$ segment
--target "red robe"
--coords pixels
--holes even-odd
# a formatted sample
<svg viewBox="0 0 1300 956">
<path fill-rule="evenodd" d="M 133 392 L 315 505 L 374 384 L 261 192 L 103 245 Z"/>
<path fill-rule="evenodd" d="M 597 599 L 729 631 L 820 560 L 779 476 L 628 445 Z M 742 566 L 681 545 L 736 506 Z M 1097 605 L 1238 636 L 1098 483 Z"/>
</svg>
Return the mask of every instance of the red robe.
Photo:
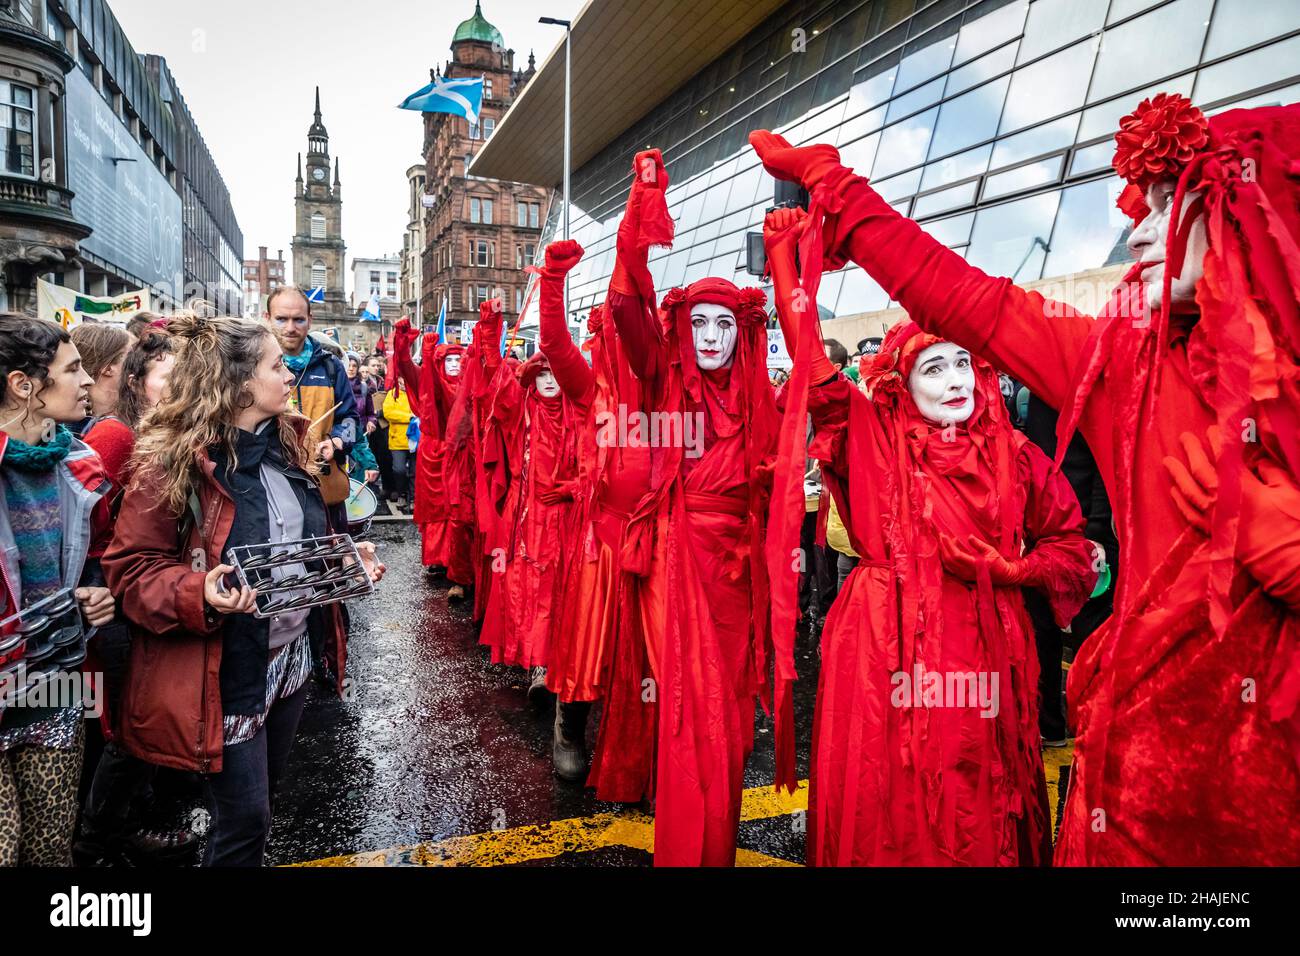
<svg viewBox="0 0 1300 956">
<path fill-rule="evenodd" d="M 492 600 L 488 604 L 480 642 L 491 649 L 493 662 L 526 667 L 546 666 L 566 595 L 565 580 L 575 537 L 578 411 L 563 393 L 546 399 L 531 385 L 542 365 L 540 354 L 516 369 L 503 368 L 496 378 L 482 450 L 486 494 L 501 530 L 487 556 L 494 584 Z"/>
<path fill-rule="evenodd" d="M 472 485 L 472 474 L 467 474 L 468 459 L 452 460 L 448 458 L 445 436 L 460 379 L 446 376 L 444 361 L 448 354 L 464 355 L 464 346 L 438 344 L 436 336 L 426 335 L 423 341 L 421 365 L 417 367 L 410 356 L 410 346 L 415 337 L 410 329 L 394 331 L 394 350 L 398 368 L 420 418 L 421 433 L 415 470 L 414 520 L 422 533 L 422 564 L 446 568 L 449 580 L 464 586 L 472 584 L 474 572 L 470 552 L 470 529 L 472 525 L 472 499 L 467 499 L 461 490 Z"/>
<path fill-rule="evenodd" d="M 497 373 L 503 364 L 500 348 L 504 319 L 497 300 L 490 300 L 480 305 L 480 320 L 474 327 L 472 341 L 464 352 L 455 401 L 448 419 L 444 452 L 449 474 L 458 475 L 458 480 L 448 483 L 449 503 L 456 520 L 452 532 L 468 539 L 474 596 L 473 619 L 482 620 L 499 576 L 493 572 L 493 551 L 502 546 L 499 538 L 503 532 L 498 513 L 491 506 L 481 452 L 490 412 L 491 397 L 497 386 Z"/>
<path fill-rule="evenodd" d="M 598 742 L 587 783 L 602 801 L 635 803 L 651 795 L 655 696 L 645 691 L 650 674 L 639 594 L 646 585 L 649 524 L 643 521 L 633 528 L 631 520 L 650 486 L 651 458 L 648 445 L 622 446 L 601 441 L 597 421 L 641 408 L 642 392 L 603 308 L 594 309 L 589 324 L 590 368 L 572 340 L 563 314 L 563 277 L 542 274 L 539 298 L 541 348 L 562 390 L 577 412 L 579 472 L 575 506 L 576 537 L 565 579 L 565 598 L 547 662 L 547 686 L 564 702 L 603 700 Z"/>
<path fill-rule="evenodd" d="M 692 422 L 675 444 L 657 434 L 654 508 L 657 530 L 653 577 L 662 582 L 643 595 L 643 617 L 654 622 L 649 649 L 659 692 L 655 822 L 656 866 L 734 866 L 745 760 L 753 747 L 754 703 L 763 675 L 768 593 L 762 558 L 762 529 L 778 423 L 772 389 L 767 380 L 765 318 L 756 290 L 741 291 L 725 280 L 707 279 L 668 294 L 661 328 L 653 304 L 612 290 L 608 304 L 638 376 L 656 400 L 653 410 Z M 736 314 L 738 339 L 731 367 L 703 373 L 697 366 L 688 308 L 695 300 L 724 303 Z"/>
<path fill-rule="evenodd" d="M 1031 581 L 1046 592 L 1058 622 L 1067 625 L 1087 597 L 1096 577 L 1078 503 L 1067 481 L 1038 449 L 1010 427 L 992 368 L 978 368 L 975 412 L 964 425 L 946 428 L 924 422 L 904 384 L 918 353 L 936 341 L 907 322 L 892 331 L 882 347 L 883 364 L 898 363 L 888 384 L 877 385 L 874 402 L 841 375 L 813 389 L 809 404 L 817 436 L 809 453 L 818 459 L 860 561 L 847 580 L 825 622 L 810 774 L 808 856 L 810 865 L 1044 865 L 1051 860 L 1051 829 L 1037 723 L 1038 664 L 1033 634 L 1019 586 L 996 587 L 984 577 L 971 584 L 946 572 L 938 553 L 938 532 L 962 539 L 973 534 L 1015 559 L 1026 549 Z"/>
<path fill-rule="evenodd" d="M 1144 310 L 1135 268 L 1098 320 L 982 273 L 895 212 L 862 180 L 853 176 L 839 186 L 845 206 L 827 225 L 829 258 L 855 260 L 925 329 L 974 350 L 1024 383 L 1054 408 L 1069 411 L 1080 380 L 1096 382 L 1075 414 L 1116 508 L 1120 555 L 1115 616 L 1086 642 L 1068 677 L 1071 720 L 1079 736 L 1056 862 L 1073 865 L 1251 865 L 1300 863 L 1300 609 L 1300 495 L 1292 467 L 1269 466 L 1295 449 L 1295 338 L 1245 368 L 1261 380 L 1280 369 L 1281 399 L 1261 396 L 1254 417 L 1262 436 L 1254 452 L 1264 462 L 1237 474 L 1245 489 L 1236 548 L 1223 555 L 1176 510 L 1164 458 L 1183 458 L 1182 433 L 1204 434 L 1220 417 L 1215 381 L 1228 339 L 1251 325 L 1217 320 L 1218 309 L 1250 306 L 1253 286 L 1225 274 L 1251 260 L 1238 252 L 1222 267 L 1216 258 L 1239 241 L 1231 229 L 1218 229 L 1212 208 L 1205 281 L 1197 288 L 1203 320 L 1193 325 L 1134 321 Z M 1261 257 L 1266 237 L 1289 250 L 1292 277 L 1297 274 L 1295 205 L 1269 204 L 1237 168 L 1235 192 L 1226 192 L 1236 222 L 1272 215 L 1275 223 L 1254 233 Z M 1296 315 L 1295 291 L 1282 282 L 1279 290 L 1251 307 L 1266 314 Z M 1261 179 L 1277 178 L 1287 190 L 1285 157 L 1266 155 L 1254 159 Z M 1223 588 L 1231 594 L 1231 609 L 1221 628 L 1211 620 L 1212 596 Z M 1273 279 L 1262 258 L 1251 264 L 1256 290 Z M 1268 140 L 1256 137 L 1231 148 L 1260 151 Z M 1228 123 L 1244 110 L 1214 118 Z"/>
</svg>

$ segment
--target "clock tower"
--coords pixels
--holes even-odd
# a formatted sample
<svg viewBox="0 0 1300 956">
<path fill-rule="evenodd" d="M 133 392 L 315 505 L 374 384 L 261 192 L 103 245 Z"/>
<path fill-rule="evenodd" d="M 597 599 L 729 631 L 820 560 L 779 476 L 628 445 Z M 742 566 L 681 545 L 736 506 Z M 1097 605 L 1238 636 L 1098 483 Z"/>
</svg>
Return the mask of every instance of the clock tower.
<svg viewBox="0 0 1300 956">
<path fill-rule="evenodd" d="M 319 90 L 317 86 L 314 120 L 308 131 L 308 147 L 305 179 L 301 153 L 298 158 L 295 203 L 295 229 L 291 250 L 294 284 L 305 290 L 324 287 L 326 303 L 313 307 L 316 312 L 343 313 L 347 311 L 345 280 L 345 247 L 341 231 L 341 188 L 337 159 L 331 169 L 328 133 L 322 122 Z"/>
</svg>

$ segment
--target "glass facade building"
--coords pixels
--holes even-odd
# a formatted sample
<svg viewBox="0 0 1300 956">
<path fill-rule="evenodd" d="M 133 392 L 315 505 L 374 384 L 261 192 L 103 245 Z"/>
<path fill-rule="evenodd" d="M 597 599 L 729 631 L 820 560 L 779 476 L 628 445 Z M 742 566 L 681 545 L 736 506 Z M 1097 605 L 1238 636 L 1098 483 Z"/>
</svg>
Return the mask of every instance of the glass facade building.
<svg viewBox="0 0 1300 956">
<path fill-rule="evenodd" d="M 678 226 L 673 249 L 652 251 L 651 270 L 660 291 L 712 274 L 754 284 L 745 270 L 745 233 L 760 228 L 774 188 L 746 141 L 750 129 L 775 129 L 796 144 L 828 142 L 896 208 L 985 271 L 1025 283 L 1125 262 L 1128 221 L 1113 208 L 1121 183 L 1109 168 L 1117 122 L 1144 97 L 1162 91 L 1185 94 L 1209 114 L 1233 107 L 1295 102 L 1300 96 L 1300 2 L 1285 0 L 805 0 L 788 4 L 573 173 L 572 234 L 586 249 L 586 258 L 571 275 L 571 320 L 576 321 L 605 296 L 635 151 L 653 146 L 663 149 L 670 177 L 668 204 Z M 889 297 L 861 269 L 852 266 L 823 278 L 818 304 L 841 318 L 886 309 Z M 549 211 L 542 245 L 559 236 L 561 201 Z"/>
</svg>

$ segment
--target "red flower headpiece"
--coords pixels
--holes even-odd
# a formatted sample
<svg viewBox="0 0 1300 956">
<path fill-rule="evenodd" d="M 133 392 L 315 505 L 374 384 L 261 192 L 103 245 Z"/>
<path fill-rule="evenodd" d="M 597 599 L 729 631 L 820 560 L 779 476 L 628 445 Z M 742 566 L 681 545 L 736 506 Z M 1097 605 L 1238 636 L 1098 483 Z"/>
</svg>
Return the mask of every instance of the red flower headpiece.
<svg viewBox="0 0 1300 956">
<path fill-rule="evenodd" d="M 740 290 L 736 312 L 737 320 L 744 324 L 751 325 L 765 325 L 767 320 L 767 295 L 762 289 L 755 287 L 747 287 Z"/>
<path fill-rule="evenodd" d="M 1112 165 L 1121 177 L 1140 188 L 1157 179 L 1178 176 L 1181 171 L 1208 142 L 1209 124 L 1203 113 L 1182 95 L 1163 93 L 1142 101 L 1134 112 L 1122 118 L 1116 138 L 1117 147 Z"/>
<path fill-rule="evenodd" d="M 686 290 L 680 287 L 674 287 L 667 292 L 661 301 L 661 310 L 668 311 L 686 301 Z"/>
</svg>

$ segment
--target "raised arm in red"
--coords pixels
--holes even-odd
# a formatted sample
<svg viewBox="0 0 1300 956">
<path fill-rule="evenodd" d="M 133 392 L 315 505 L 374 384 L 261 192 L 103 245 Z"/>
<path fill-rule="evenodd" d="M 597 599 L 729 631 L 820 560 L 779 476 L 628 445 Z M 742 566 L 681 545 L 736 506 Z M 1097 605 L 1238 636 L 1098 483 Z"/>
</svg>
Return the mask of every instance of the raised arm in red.
<svg viewBox="0 0 1300 956">
<path fill-rule="evenodd" d="M 837 151 L 826 145 L 792 148 L 782 137 L 758 130 L 749 137 L 768 171 L 778 178 L 800 182 L 812 192 L 822 185 L 842 197 L 844 207 L 826 222 L 827 262 L 833 264 L 850 259 L 862 267 L 923 329 L 968 348 L 1021 381 L 1054 408 L 1060 409 L 1073 389 L 1073 365 L 1091 331 L 1092 321 L 1069 306 L 1017 287 L 1010 279 L 989 277 L 923 231 L 918 224 L 894 211 L 865 181 L 840 164 Z"/>
<path fill-rule="evenodd" d="M 665 199 L 669 178 L 659 150 L 647 150 L 636 155 L 633 167 L 634 177 L 626 209 L 617 234 L 615 265 L 606 304 L 624 347 L 624 353 L 636 376 L 643 382 L 659 381 L 666 370 L 667 357 L 662 333 L 657 320 L 657 297 L 648 267 L 648 252 L 651 247 L 672 245 L 673 225 Z"/>
<path fill-rule="evenodd" d="M 539 305 L 539 335 L 540 347 L 558 384 L 571 401 L 581 404 L 589 400 L 594 389 L 594 374 L 569 333 L 564 308 L 564 280 L 566 275 L 582 258 L 584 251 L 575 240 L 563 240 L 549 244 L 545 251 L 545 264 L 540 274 Z"/>
</svg>

